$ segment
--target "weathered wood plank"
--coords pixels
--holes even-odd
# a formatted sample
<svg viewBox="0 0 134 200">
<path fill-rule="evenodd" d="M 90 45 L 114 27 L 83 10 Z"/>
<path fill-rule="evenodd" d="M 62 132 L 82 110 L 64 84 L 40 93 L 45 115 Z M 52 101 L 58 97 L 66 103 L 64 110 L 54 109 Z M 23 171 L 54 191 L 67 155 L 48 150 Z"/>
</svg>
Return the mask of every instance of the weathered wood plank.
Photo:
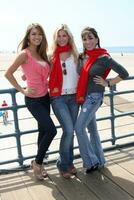
<svg viewBox="0 0 134 200">
<path fill-rule="evenodd" d="M 121 152 L 127 152 L 130 156 L 134 158 L 134 147 L 128 147 L 130 148 L 125 148 L 121 149 Z"/>
<path fill-rule="evenodd" d="M 64 196 L 58 191 L 54 184 L 49 178 L 49 177 L 43 180 L 44 181 L 39 181 L 35 180 L 31 171 L 26 172 L 28 173 L 22 172 L 19 174 L 21 175 L 23 182 L 24 180 L 24 183 L 28 190 L 32 198 L 32 200 L 56 200 L 54 199 L 61 200 L 65 200 Z"/>
<path fill-rule="evenodd" d="M 125 150 L 120 149 L 122 150 L 117 150 L 113 152 L 112 152 L 108 155 L 107 156 L 108 160 L 111 162 L 113 162 L 119 165 L 121 165 L 119 166 L 125 169 L 125 170 L 134 175 L 134 155 L 131 150 L 131 154 L 127 149 Z"/>
<path fill-rule="evenodd" d="M 108 161 L 108 165 L 103 169 L 89 174 L 88 176 L 83 173 L 82 163 L 81 159 L 75 159 L 75 165 L 78 170 L 77 176 L 72 176 L 71 180 L 67 180 L 60 176 L 55 164 L 46 166 L 49 175 L 50 176 L 43 181 L 35 181 L 32 174 L 31 170 L 24 172 L 15 173 L 3 175 L 0 176 L 0 200 L 62 200 L 105 200 L 109 199 L 110 200 L 117 199 L 126 200 L 130 200 L 134 199 L 134 158 L 134 147 L 129 148 L 125 148 L 118 150 L 105 153 L 106 158 Z"/>
<path fill-rule="evenodd" d="M 64 193 L 65 198 L 69 200 L 98 200 L 97 196 L 89 189 L 83 184 L 81 180 L 74 176 L 70 179 L 68 180 L 60 176 L 58 171 L 56 167 L 52 169 L 51 166 L 49 172 L 51 180 L 55 183 L 57 187 L 61 192 L 63 195 Z"/>
<path fill-rule="evenodd" d="M 120 155 L 124 155 L 120 152 L 119 154 L 119 151 L 115 151 L 115 156 L 112 151 L 112 155 L 107 155 L 108 162 L 108 166 L 102 170 L 101 169 L 101 173 L 102 173 L 110 179 L 125 191 L 130 194 L 130 195 L 134 197 L 134 175 L 131 173 L 129 172 L 130 161 L 131 163 L 131 167 L 133 164 L 132 165 L 133 161 L 131 158 L 131 162 L 127 157 L 125 157 L 126 161 L 127 162 L 129 163 L 127 167 L 127 164 L 125 164 L 124 163 L 125 167 L 123 166 L 123 162 L 121 160 L 120 162 L 120 157 L 117 156 Z"/>
<path fill-rule="evenodd" d="M 25 186 L 25 185 L 21 179 L 18 173 L 14 173 L 12 174 L 1 175 L 0 178 L 0 192 L 2 200 L 24 200 L 24 196 L 25 198 L 25 200 L 32 200 L 32 199 L 28 192 L 26 187 Z"/>
<path fill-rule="evenodd" d="M 133 199 L 132 197 L 122 190 L 119 186 L 114 183 L 104 175 L 99 172 L 101 171 L 95 171 L 91 173 L 87 174 L 86 175 L 81 167 L 81 164 L 77 163 L 79 164 L 76 163 L 76 165 L 78 169 L 77 177 L 92 191 L 97 195 L 99 199 L 103 200 L 107 200 L 107 199 L 111 200 L 115 199 L 128 200 Z"/>
</svg>

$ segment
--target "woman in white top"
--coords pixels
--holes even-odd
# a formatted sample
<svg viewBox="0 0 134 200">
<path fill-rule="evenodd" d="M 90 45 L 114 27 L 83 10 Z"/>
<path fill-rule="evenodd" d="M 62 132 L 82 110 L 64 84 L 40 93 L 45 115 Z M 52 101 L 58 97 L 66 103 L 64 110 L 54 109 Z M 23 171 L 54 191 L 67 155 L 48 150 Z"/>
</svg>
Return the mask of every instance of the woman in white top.
<svg viewBox="0 0 134 200">
<path fill-rule="evenodd" d="M 63 132 L 60 143 L 60 147 L 59 152 L 60 156 L 57 162 L 57 166 L 61 175 L 65 178 L 70 178 L 72 174 L 76 174 L 76 169 L 73 164 L 73 145 L 74 131 L 74 127 L 78 113 L 78 106 L 75 99 L 76 90 L 78 79 L 78 75 L 76 71 L 77 65 L 78 53 L 74 42 L 73 37 L 67 25 L 63 24 L 59 27 L 58 27 L 54 33 L 52 49 L 51 50 L 51 59 L 52 67 L 50 77 L 50 92 L 52 107 L 55 114 L 62 128 Z"/>
</svg>

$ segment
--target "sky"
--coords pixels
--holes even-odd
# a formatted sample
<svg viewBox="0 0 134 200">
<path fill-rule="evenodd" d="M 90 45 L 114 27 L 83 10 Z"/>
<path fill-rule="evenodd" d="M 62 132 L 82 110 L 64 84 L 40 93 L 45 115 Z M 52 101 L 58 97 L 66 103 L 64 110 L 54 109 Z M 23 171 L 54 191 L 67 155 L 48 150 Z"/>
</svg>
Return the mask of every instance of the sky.
<svg viewBox="0 0 134 200">
<path fill-rule="evenodd" d="M 82 45 L 80 34 L 83 28 L 87 26 L 94 27 L 97 31 L 100 38 L 101 44 L 102 47 L 117 46 L 134 46 L 134 0 L 35 0 L 0 0 L 0 51 L 16 51 L 18 45 L 24 35 L 28 25 L 32 23 L 40 23 L 43 27 L 45 31 L 49 46 L 51 44 L 53 33 L 56 27 L 63 23 L 67 24 L 72 32 L 77 46 L 81 49 Z"/>
</svg>

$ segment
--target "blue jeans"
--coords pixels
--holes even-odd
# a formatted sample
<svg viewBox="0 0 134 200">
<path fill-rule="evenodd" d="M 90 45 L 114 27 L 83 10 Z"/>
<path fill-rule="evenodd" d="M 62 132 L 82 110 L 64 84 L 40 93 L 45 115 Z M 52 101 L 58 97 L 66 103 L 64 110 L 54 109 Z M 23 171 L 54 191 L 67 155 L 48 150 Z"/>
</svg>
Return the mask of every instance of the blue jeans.
<svg viewBox="0 0 134 200">
<path fill-rule="evenodd" d="M 103 97 L 103 93 L 89 93 L 91 94 L 87 95 L 86 99 L 83 105 L 82 106 L 81 110 L 76 123 L 75 129 L 78 141 L 80 152 L 83 162 L 83 166 L 86 168 L 90 168 L 94 165 L 98 163 L 101 166 L 103 166 L 105 162 L 104 154 L 97 129 L 96 118 L 96 112 L 101 105 L 102 103 Z"/>
<path fill-rule="evenodd" d="M 53 139 L 56 134 L 56 128 L 50 116 L 50 101 L 49 94 L 46 95 L 42 97 L 35 98 L 25 97 L 25 103 L 28 109 L 36 120 L 37 120 L 38 126 L 39 135 L 38 136 L 38 150 L 37 155 L 35 159 L 35 160 L 38 164 L 42 164 L 45 156 L 46 152 L 48 149 Z"/>
<path fill-rule="evenodd" d="M 74 130 L 74 126 L 77 118 L 79 106 L 76 103 L 75 95 L 64 95 L 56 97 L 51 97 L 51 101 L 53 110 L 62 128 L 63 133 L 61 138 L 59 151 L 60 157 L 58 158 L 57 165 L 58 168 L 63 171 L 66 171 L 72 166 L 73 162 L 74 155 L 73 154 L 73 146 Z"/>
</svg>

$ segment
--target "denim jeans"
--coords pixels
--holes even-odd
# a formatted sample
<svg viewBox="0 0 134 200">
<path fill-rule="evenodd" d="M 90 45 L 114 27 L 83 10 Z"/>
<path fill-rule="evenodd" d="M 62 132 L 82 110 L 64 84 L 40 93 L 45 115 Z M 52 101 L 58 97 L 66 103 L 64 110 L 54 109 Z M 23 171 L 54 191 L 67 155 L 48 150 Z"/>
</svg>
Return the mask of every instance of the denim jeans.
<svg viewBox="0 0 134 200">
<path fill-rule="evenodd" d="M 74 155 L 73 154 L 73 145 L 74 131 L 74 127 L 77 117 L 78 113 L 78 109 L 79 107 L 76 103 L 75 95 L 60 95 L 62 96 L 55 97 L 51 97 L 51 101 L 53 110 L 62 128 L 63 133 L 61 137 L 60 145 L 59 150 L 60 157 L 58 158 L 57 165 L 58 168 L 63 171 L 66 171 L 72 166 L 73 162 Z"/>
<path fill-rule="evenodd" d="M 97 129 L 96 118 L 96 112 L 101 105 L 102 103 L 103 97 L 103 93 L 89 93 L 91 94 L 87 95 L 86 99 L 83 105 L 82 106 L 81 110 L 76 123 L 75 129 L 78 141 L 81 157 L 83 161 L 83 166 L 86 168 L 92 168 L 90 167 L 98 163 L 101 166 L 103 166 L 105 162 L 104 154 Z"/>
<path fill-rule="evenodd" d="M 34 98 L 29 97 L 25 97 L 25 103 L 28 109 L 36 120 L 37 120 L 38 126 L 38 132 L 39 130 L 38 139 L 38 150 L 37 155 L 35 159 L 38 164 L 42 164 L 43 160 L 45 156 L 46 152 L 48 149 L 53 139 L 56 134 L 56 128 L 50 116 L 50 101 L 49 94 L 46 95 L 42 97 Z"/>
</svg>

